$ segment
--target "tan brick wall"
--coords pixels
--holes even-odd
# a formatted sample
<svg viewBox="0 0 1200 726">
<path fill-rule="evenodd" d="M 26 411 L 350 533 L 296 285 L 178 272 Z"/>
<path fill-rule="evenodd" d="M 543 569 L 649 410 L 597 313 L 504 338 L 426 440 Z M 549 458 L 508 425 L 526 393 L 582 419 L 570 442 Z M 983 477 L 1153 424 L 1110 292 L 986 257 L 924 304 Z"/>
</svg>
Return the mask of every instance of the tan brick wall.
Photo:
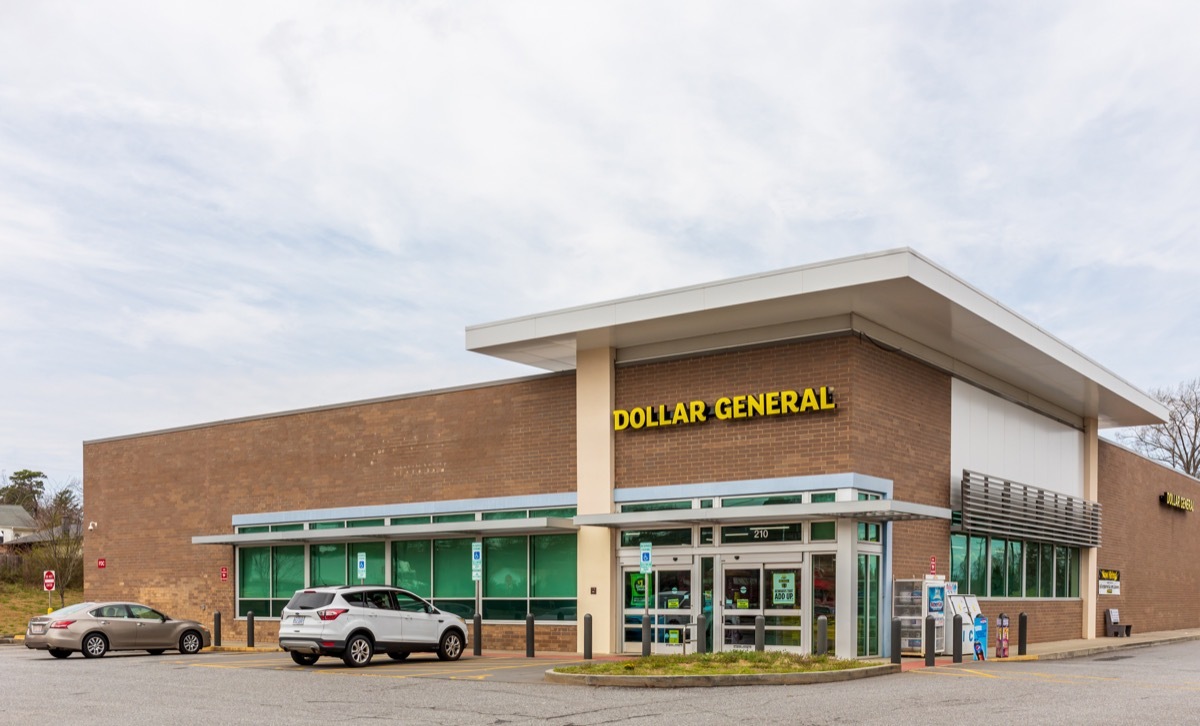
<svg viewBox="0 0 1200 726">
<path fill-rule="evenodd" d="M 526 652 L 526 626 L 522 624 L 488 624 L 484 623 L 482 646 L 484 650 L 500 650 Z M 576 653 L 576 626 L 535 624 L 535 651 L 553 653 Z"/>
<path fill-rule="evenodd" d="M 212 610 L 222 610 L 227 638 L 245 637 L 234 617 L 234 564 L 231 546 L 192 546 L 191 536 L 232 532 L 233 514 L 564 492 L 575 488 L 575 406 L 574 375 L 558 374 L 528 380 L 222 424 L 88 444 L 84 448 L 85 519 L 99 525 L 85 536 L 85 592 L 89 599 L 126 598 L 148 602 L 174 615 L 210 622 Z M 256 639 L 276 640 L 276 624 L 260 621 Z M 230 582 L 220 583 L 219 567 L 229 567 Z M 96 568 L 97 558 L 106 558 L 107 569 Z"/>
<path fill-rule="evenodd" d="M 1120 447 L 1102 441 L 1099 450 L 1099 500 L 1103 508 L 1102 543 L 1097 560 L 1098 568 L 1121 570 L 1121 595 L 1098 595 L 1097 600 L 1097 634 L 1103 636 L 1103 609 L 1118 607 L 1123 622 L 1133 624 L 1135 632 L 1200 628 L 1200 513 L 1183 511 L 1160 504 L 1159 495 L 1170 490 L 1200 503 L 1200 482 L 1147 460 Z"/>
</svg>

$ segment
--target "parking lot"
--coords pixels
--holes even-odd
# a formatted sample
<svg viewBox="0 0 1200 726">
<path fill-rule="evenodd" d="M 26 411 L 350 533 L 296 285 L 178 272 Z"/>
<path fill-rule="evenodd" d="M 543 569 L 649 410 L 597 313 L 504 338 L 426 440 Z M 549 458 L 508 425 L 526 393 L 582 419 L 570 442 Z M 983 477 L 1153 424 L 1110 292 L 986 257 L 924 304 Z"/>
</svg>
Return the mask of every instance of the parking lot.
<svg viewBox="0 0 1200 726">
<path fill-rule="evenodd" d="M 323 657 L 313 666 L 295 665 L 287 653 L 238 653 L 217 652 L 206 654 L 202 661 L 191 658 L 178 658 L 178 664 L 207 668 L 236 669 L 256 669 L 294 671 L 325 677 L 363 677 L 368 678 L 466 680 L 521 683 L 542 682 L 545 670 L 560 665 L 587 662 L 574 657 L 538 657 L 533 659 L 511 655 L 485 655 L 481 657 L 466 655 L 456 661 L 442 661 L 432 654 L 414 654 L 404 661 L 397 662 L 381 656 L 375 658 L 369 666 L 362 668 L 348 668 L 336 657 Z"/>
<path fill-rule="evenodd" d="M 322 659 L 315 667 L 296 666 L 285 653 L 203 653 L 193 656 L 117 653 L 93 660 L 74 656 L 61 661 L 19 646 L 0 646 L 0 670 L 5 679 L 0 695 L 0 723 L 175 724 L 321 724 L 363 719 L 405 724 L 555 724 L 560 726 L 610 723 L 723 725 L 742 722 L 804 724 L 1070 723 L 1136 724 L 1193 722 L 1200 693 L 1200 640 L 1067 660 L 1005 663 L 991 662 L 918 670 L 860 681 L 799 686 L 663 689 L 590 688 L 543 683 L 540 674 L 551 665 L 575 660 L 540 657 L 532 661 L 516 655 L 492 655 L 446 663 L 418 655 L 403 663 L 381 659 L 364 668 L 349 669 L 336 659 Z"/>
</svg>

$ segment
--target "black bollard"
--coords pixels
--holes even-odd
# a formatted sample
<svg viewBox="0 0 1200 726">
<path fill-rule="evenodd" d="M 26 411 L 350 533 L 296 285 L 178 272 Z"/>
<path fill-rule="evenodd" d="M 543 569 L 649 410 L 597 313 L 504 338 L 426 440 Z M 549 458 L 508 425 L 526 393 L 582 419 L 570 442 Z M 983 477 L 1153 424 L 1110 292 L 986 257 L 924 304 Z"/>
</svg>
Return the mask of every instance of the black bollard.
<svg viewBox="0 0 1200 726">
<path fill-rule="evenodd" d="M 935 664 L 935 642 L 936 620 L 933 615 L 927 615 L 925 622 L 925 636 L 924 640 L 925 660 L 926 667 L 933 667 Z"/>
<path fill-rule="evenodd" d="M 221 647 L 222 643 L 221 630 L 221 615 L 220 611 L 214 611 L 213 617 L 214 621 L 213 636 L 213 645 L 216 647 Z"/>
<path fill-rule="evenodd" d="M 1027 653 L 1028 616 L 1025 612 L 1021 612 L 1019 616 L 1018 651 L 1018 655 L 1025 656 Z"/>
<path fill-rule="evenodd" d="M 254 614 L 252 610 L 247 613 L 247 648 L 254 648 Z"/>
<path fill-rule="evenodd" d="M 643 615 L 642 626 L 642 657 L 648 657 L 651 653 L 651 627 L 650 616 L 646 615 Z"/>
<path fill-rule="evenodd" d="M 696 652 L 702 654 L 707 652 L 707 617 L 702 614 L 698 616 L 696 625 L 697 629 L 696 642 Z"/>
<path fill-rule="evenodd" d="M 901 655 L 902 651 L 901 642 L 901 620 L 893 616 L 891 626 L 891 664 L 901 664 Z"/>
<path fill-rule="evenodd" d="M 962 638 L 963 620 L 961 614 L 955 614 L 953 620 L 953 630 L 952 634 L 953 640 L 953 663 L 963 663 L 962 642 Z"/>
<path fill-rule="evenodd" d="M 482 653 L 482 618 L 481 614 L 477 612 L 474 616 L 473 621 L 473 654 L 480 657 Z"/>
<path fill-rule="evenodd" d="M 826 615 L 820 615 L 817 620 L 817 655 L 822 656 L 828 654 L 828 619 Z"/>
<path fill-rule="evenodd" d="M 754 649 L 758 652 L 763 652 L 765 649 L 765 617 L 761 615 L 757 615 L 755 618 L 755 642 Z"/>
<path fill-rule="evenodd" d="M 585 614 L 584 621 L 584 659 L 590 660 L 593 656 L 592 627 L 592 614 Z"/>
<path fill-rule="evenodd" d="M 532 658 L 535 657 L 535 626 L 534 628 L 535 619 L 533 614 L 527 614 L 526 621 L 526 657 Z"/>
</svg>

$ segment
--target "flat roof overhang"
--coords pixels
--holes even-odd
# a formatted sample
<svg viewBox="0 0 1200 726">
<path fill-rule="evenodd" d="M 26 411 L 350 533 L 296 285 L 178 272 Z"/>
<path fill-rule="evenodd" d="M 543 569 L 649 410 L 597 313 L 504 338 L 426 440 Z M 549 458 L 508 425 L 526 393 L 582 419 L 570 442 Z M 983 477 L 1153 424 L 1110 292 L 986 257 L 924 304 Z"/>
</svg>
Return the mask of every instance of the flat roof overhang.
<svg viewBox="0 0 1200 726">
<path fill-rule="evenodd" d="M 778 524 L 802 521 L 852 518 L 858 521 L 878 522 L 939 519 L 951 520 L 951 509 L 896 500 L 863 500 L 856 501 L 678 510 L 628 512 L 575 516 L 574 523 L 581 526 L 599 526 L 613 528 L 634 528 L 650 526 L 677 526 L 691 524 L 718 524 L 722 525 L 759 524 Z"/>
<path fill-rule="evenodd" d="M 570 518 L 545 517 L 539 518 L 476 521 L 427 524 L 302 530 L 233 534 L 201 535 L 192 537 L 192 544 L 239 545 L 243 546 L 366 541 L 416 539 L 435 537 L 501 536 L 510 535 L 574 533 L 579 529 Z"/>
<path fill-rule="evenodd" d="M 552 371 L 574 370 L 577 350 L 613 347 L 618 363 L 646 361 L 782 341 L 859 332 L 911 356 L 1039 410 L 1078 424 L 1085 418 L 1096 418 L 1101 428 L 1147 425 L 1166 420 L 1165 406 L 1104 367 L 914 251 L 904 248 L 467 327 L 466 349 Z"/>
</svg>

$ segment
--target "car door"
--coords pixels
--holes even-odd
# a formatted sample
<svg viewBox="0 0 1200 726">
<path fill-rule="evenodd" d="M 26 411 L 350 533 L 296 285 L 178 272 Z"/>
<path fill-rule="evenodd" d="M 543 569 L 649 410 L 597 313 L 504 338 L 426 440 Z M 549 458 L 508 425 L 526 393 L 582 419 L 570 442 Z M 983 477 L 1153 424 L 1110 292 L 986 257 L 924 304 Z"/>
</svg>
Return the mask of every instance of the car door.
<svg viewBox="0 0 1200 726">
<path fill-rule="evenodd" d="M 108 641 L 109 649 L 114 650 L 131 649 L 136 646 L 137 638 L 137 624 L 130 616 L 126 604 L 109 604 L 93 610 L 90 614 L 97 619 L 98 628 L 103 632 Z"/>
<path fill-rule="evenodd" d="M 373 628 L 378 649 L 386 650 L 400 643 L 402 638 L 402 614 L 397 610 L 391 592 L 387 590 L 372 590 L 364 593 L 364 602 L 370 616 L 373 620 Z"/>
<path fill-rule="evenodd" d="M 426 602 L 407 592 L 399 591 L 394 593 L 398 609 L 403 615 L 403 638 L 406 643 L 426 645 L 437 643 L 440 625 L 439 618 L 446 617 L 439 614 L 430 613 L 431 607 Z"/>
<path fill-rule="evenodd" d="M 146 606 L 132 603 L 127 606 L 132 617 L 137 624 L 137 639 L 136 648 L 141 649 L 164 649 L 177 647 L 174 636 L 174 624 L 167 620 L 166 616 Z"/>
</svg>

